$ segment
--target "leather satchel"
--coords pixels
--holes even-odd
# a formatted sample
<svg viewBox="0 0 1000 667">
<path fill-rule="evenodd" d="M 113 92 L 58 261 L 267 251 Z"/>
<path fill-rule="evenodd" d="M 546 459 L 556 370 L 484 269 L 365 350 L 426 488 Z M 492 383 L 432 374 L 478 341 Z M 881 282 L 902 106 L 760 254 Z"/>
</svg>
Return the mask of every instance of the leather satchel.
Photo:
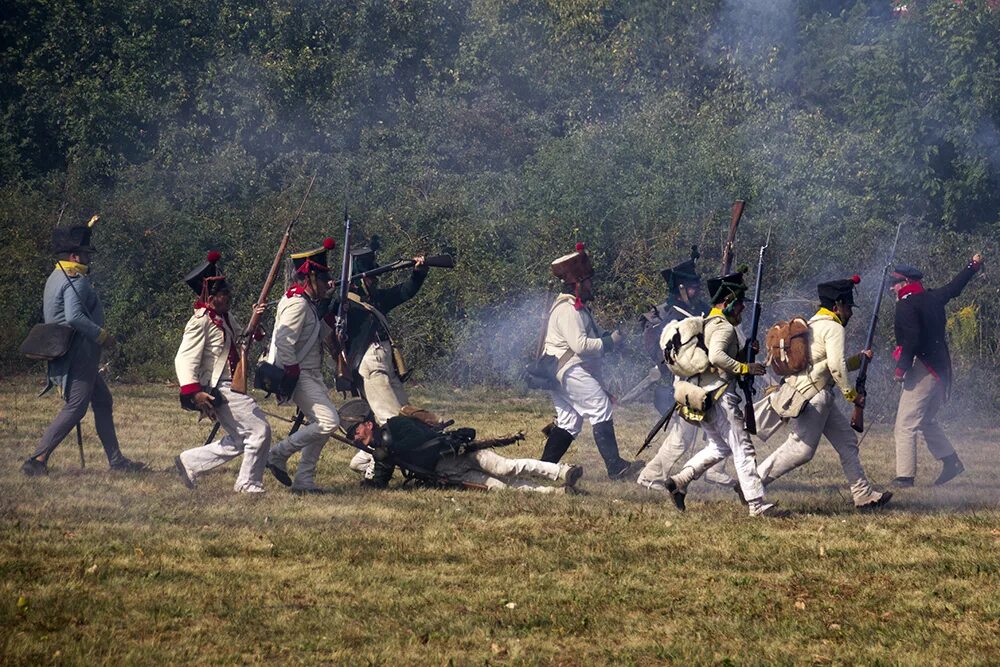
<svg viewBox="0 0 1000 667">
<path fill-rule="evenodd" d="M 65 324 L 51 323 L 34 325 L 19 348 L 21 354 L 31 359 L 49 361 L 55 360 L 65 355 L 69 350 L 74 332 L 73 327 Z"/>
</svg>

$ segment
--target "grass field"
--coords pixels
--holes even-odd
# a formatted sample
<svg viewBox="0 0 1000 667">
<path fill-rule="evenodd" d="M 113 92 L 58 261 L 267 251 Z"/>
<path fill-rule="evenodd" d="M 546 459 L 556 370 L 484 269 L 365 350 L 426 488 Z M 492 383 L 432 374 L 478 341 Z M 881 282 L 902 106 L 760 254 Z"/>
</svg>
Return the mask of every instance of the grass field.
<svg viewBox="0 0 1000 667">
<path fill-rule="evenodd" d="M 571 448 L 568 460 L 585 464 L 584 497 L 424 490 L 362 491 L 346 465 L 352 452 L 329 443 L 316 479 L 330 490 L 323 495 L 294 496 L 268 477 L 265 497 L 242 497 L 231 492 L 236 462 L 203 477 L 193 492 L 183 487 L 171 466 L 174 455 L 204 438 L 208 427 L 178 409 L 174 388 L 154 385 L 114 387 L 119 432 L 126 455 L 151 462 L 154 473 L 126 476 L 109 473 L 89 416 L 84 430 L 89 465 L 81 472 L 74 442 L 69 440 L 54 454 L 49 478 L 25 479 L 18 468 L 58 406 L 56 398 L 33 399 L 25 379 L 0 383 L 0 485 L 0 661 L 4 664 L 220 664 L 264 662 L 344 665 L 477 664 L 980 664 L 1000 662 L 1000 470 L 997 465 L 998 432 L 950 425 L 968 471 L 946 488 L 930 487 L 938 467 L 923 450 L 917 488 L 898 492 L 889 511 L 871 517 L 854 514 L 833 450 L 825 443 L 813 463 L 772 487 L 770 496 L 797 513 L 789 520 L 750 520 L 731 493 L 695 484 L 683 516 L 665 498 L 604 478 L 589 432 Z M 420 403 L 489 435 L 530 428 L 529 442 L 506 451 L 537 457 L 550 408 L 544 400 L 445 390 L 416 392 Z M 870 476 L 882 485 L 892 477 L 891 441 L 883 425 L 864 441 L 863 454 Z M 623 449 L 632 453 L 653 420 L 652 409 L 631 407 L 616 419 Z M 274 421 L 277 436 L 288 426 Z"/>
</svg>

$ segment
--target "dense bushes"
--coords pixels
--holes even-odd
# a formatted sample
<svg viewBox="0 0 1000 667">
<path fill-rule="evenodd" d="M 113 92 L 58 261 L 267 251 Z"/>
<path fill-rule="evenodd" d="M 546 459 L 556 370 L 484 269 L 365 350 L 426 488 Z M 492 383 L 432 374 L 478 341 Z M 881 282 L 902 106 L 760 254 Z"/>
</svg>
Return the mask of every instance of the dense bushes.
<svg viewBox="0 0 1000 667">
<path fill-rule="evenodd" d="M 661 2 L 463 0 L 448 2 L 201 1 L 98 0 L 90 3 L 8 2 L 3 21 L 0 225 L 9 253 L 0 270 L 0 304 L 9 319 L 0 337 L 3 364 L 19 369 L 15 344 L 40 314 L 40 289 L 48 269 L 46 241 L 64 203 L 64 224 L 100 211 L 97 273 L 113 327 L 124 339 L 115 372 L 128 377 L 168 377 L 179 328 L 192 300 L 178 280 L 211 247 L 222 251 L 245 308 L 262 280 L 282 227 L 314 171 L 320 175 L 292 245 L 304 248 L 339 232 L 345 203 L 364 234 L 381 234 L 387 259 L 454 246 L 461 260 L 458 270 L 433 276 L 419 302 L 393 314 L 418 375 L 464 382 L 511 382 L 537 327 L 534 313 L 547 279 L 547 262 L 585 240 L 600 266 L 599 311 L 608 322 L 630 319 L 662 295 L 657 271 L 701 243 L 706 267 L 715 266 L 730 202 L 740 196 L 752 198 L 741 236 L 741 255 L 749 260 L 769 227 L 773 232 L 768 299 L 810 298 L 814 281 L 861 270 L 871 286 L 898 219 L 910 220 L 900 255 L 926 269 L 932 283 L 944 281 L 977 248 L 995 257 L 1000 197 L 1000 66 L 993 38 L 1000 33 L 1000 14 L 986 2 L 910 2 L 903 14 L 887 2 L 755 1 Z M 992 281 L 979 279 L 964 298 L 958 356 L 965 367 L 994 365 L 999 315 Z M 624 366 L 622 384 L 640 368 Z"/>
</svg>

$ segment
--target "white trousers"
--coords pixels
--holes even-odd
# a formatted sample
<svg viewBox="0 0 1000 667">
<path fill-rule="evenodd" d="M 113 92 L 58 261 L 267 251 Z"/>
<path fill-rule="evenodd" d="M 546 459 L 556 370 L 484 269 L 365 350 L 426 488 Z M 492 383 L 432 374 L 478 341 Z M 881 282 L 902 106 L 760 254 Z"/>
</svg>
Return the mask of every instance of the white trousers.
<svg viewBox="0 0 1000 667">
<path fill-rule="evenodd" d="M 504 457 L 489 449 L 486 449 L 456 457 L 447 457 L 438 462 L 435 471 L 456 480 L 469 483 L 484 485 L 491 491 L 506 488 L 547 493 L 554 493 L 558 487 L 535 484 L 523 477 L 534 477 L 554 481 L 564 480 L 570 466 L 564 464 L 550 463 L 532 459 L 512 459 Z"/>
<path fill-rule="evenodd" d="M 579 364 L 567 370 L 563 376 L 561 389 L 549 392 L 555 406 L 557 426 L 575 437 L 581 433 L 584 417 L 593 425 L 613 419 L 613 405 L 609 396 L 594 377 Z"/>
<path fill-rule="evenodd" d="M 637 480 L 640 484 L 665 481 L 674 465 L 693 450 L 700 433 L 698 427 L 675 414 L 671 418 L 661 445 L 657 453 L 642 470 Z M 706 479 L 715 483 L 726 485 L 730 485 L 734 482 L 725 471 L 726 462 L 723 460 L 713 466 L 705 473 Z"/>
<path fill-rule="evenodd" d="M 384 425 L 389 418 L 399 415 L 403 406 L 409 404 L 409 399 L 393 364 L 392 350 L 390 342 L 373 342 L 367 349 L 359 367 L 359 374 L 363 382 L 364 395 L 379 425 Z"/>
<path fill-rule="evenodd" d="M 754 446 L 745 428 L 743 411 L 740 405 L 740 397 L 730 388 L 722 396 L 706 413 L 702 426 L 709 444 L 685 464 L 683 468 L 691 468 L 694 475 L 684 475 L 696 479 L 712 466 L 732 455 L 739 483 L 746 501 L 762 500 L 764 496 L 764 489 L 757 471 Z M 686 482 L 680 486 L 686 486 Z"/>
<path fill-rule="evenodd" d="M 768 483 L 809 462 L 815 455 L 821 436 L 825 436 L 837 452 L 846 478 L 856 502 L 868 502 L 872 491 L 860 461 L 857 433 L 850 427 L 849 419 L 837 408 L 837 393 L 833 387 L 828 387 L 814 396 L 803 408 L 799 416 L 789 421 L 791 431 L 783 443 L 758 466 L 758 475 Z"/>
<path fill-rule="evenodd" d="M 302 452 L 293 480 L 293 489 L 309 489 L 315 487 L 315 471 L 321 452 L 329 437 L 337 428 L 340 422 L 338 413 L 329 396 L 328 391 L 320 370 L 302 370 L 291 399 L 308 418 L 310 423 L 272 447 L 269 461 L 282 469 L 286 467 L 288 458 L 297 452 Z"/>
<path fill-rule="evenodd" d="M 243 458 L 234 488 L 238 492 L 263 487 L 262 480 L 271 441 L 271 430 L 264 414 L 250 396 L 233 392 L 229 382 L 223 382 L 219 388 L 225 403 L 216 409 L 217 418 L 226 435 L 221 439 L 206 445 L 186 450 L 180 456 L 182 463 L 193 477 L 219 466 L 242 454 Z"/>
</svg>

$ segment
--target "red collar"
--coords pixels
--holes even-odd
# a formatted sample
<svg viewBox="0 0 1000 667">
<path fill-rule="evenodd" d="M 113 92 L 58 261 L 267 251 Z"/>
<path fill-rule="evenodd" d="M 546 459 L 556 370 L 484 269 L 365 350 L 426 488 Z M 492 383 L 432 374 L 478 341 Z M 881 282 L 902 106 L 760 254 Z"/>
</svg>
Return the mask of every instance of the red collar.
<svg viewBox="0 0 1000 667">
<path fill-rule="evenodd" d="M 286 291 L 285 296 L 289 298 L 296 296 L 303 296 L 309 298 L 305 288 L 306 287 L 298 283 L 293 285 Z"/>
<path fill-rule="evenodd" d="M 906 285 L 900 289 L 897 295 L 897 299 L 901 300 L 912 294 L 918 294 L 924 291 L 921 281 L 915 281 Z"/>
<path fill-rule="evenodd" d="M 207 315 L 213 323 L 217 327 L 225 332 L 227 327 L 231 330 L 233 330 L 228 318 L 228 314 L 220 314 L 212 308 L 205 302 L 199 299 L 195 302 L 194 306 L 195 310 L 200 309 L 204 309 Z"/>
</svg>

